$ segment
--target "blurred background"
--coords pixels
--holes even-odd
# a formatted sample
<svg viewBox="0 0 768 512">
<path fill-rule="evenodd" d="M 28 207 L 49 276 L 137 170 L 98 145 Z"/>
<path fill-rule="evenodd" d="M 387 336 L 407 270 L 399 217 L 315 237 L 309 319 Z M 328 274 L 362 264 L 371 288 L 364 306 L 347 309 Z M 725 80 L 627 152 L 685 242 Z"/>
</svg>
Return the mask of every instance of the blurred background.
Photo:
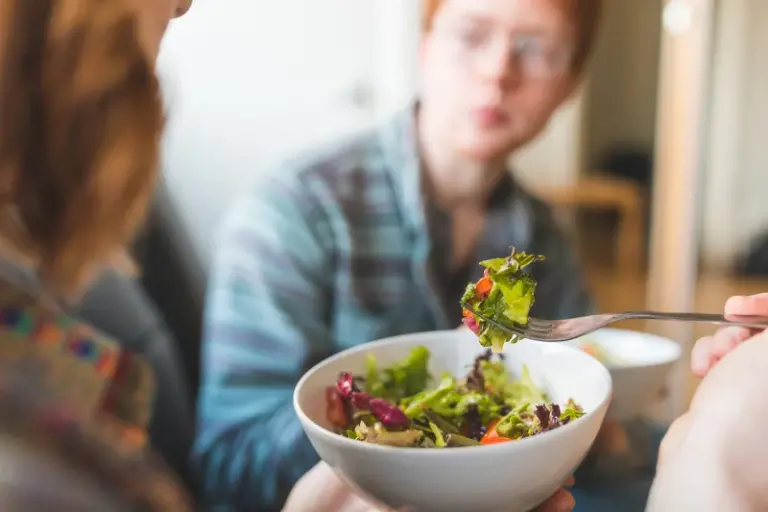
<svg viewBox="0 0 768 512">
<path fill-rule="evenodd" d="M 601 310 L 654 309 L 719 312 L 727 296 L 768 290 L 768 172 L 768 145 L 762 140 L 768 132 L 768 59 L 759 56 L 768 46 L 768 35 L 757 23 L 768 18 L 768 4 L 763 0 L 609 0 L 599 45 L 583 88 L 537 142 L 511 158 L 518 177 L 554 208 L 579 251 Z M 195 339 L 206 274 L 218 219 L 246 180 L 290 152 L 376 122 L 404 105 L 418 90 L 417 60 L 420 29 L 420 7 L 417 0 L 197 0 L 189 15 L 173 23 L 163 47 L 160 65 L 169 111 L 164 167 L 165 187 L 157 202 L 153 249 L 144 258 L 177 258 L 176 276 L 154 274 L 150 264 L 143 279 L 180 340 Z M 685 357 L 673 379 L 665 413 L 676 415 L 685 407 L 696 384 Z M 634 324 L 627 327 L 651 330 L 671 336 L 687 347 L 709 329 L 683 326 Z M 188 304 L 178 304 L 178 283 L 169 291 L 169 279 L 184 280 Z M 189 368 L 198 368 L 194 343 L 184 349 Z"/>
</svg>

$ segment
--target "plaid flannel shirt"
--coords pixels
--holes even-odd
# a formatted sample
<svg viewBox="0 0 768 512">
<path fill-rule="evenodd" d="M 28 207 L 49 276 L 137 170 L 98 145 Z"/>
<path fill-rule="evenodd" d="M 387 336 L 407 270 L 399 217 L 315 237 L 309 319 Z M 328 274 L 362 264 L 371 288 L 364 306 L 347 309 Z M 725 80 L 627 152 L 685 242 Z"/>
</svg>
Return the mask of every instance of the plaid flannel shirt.
<svg viewBox="0 0 768 512">
<path fill-rule="evenodd" d="M 319 460 L 304 433 L 292 407 L 292 390 L 303 372 L 319 361 L 339 351 L 375 339 L 405 333 L 458 327 L 460 293 L 446 298 L 439 284 L 445 280 L 429 255 L 450 253 L 450 230 L 431 226 L 422 188 L 413 109 L 408 109 L 377 129 L 300 158 L 260 177 L 251 191 L 235 204 L 224 222 L 210 276 L 205 317 L 203 349 L 203 382 L 199 399 L 198 436 L 193 456 L 203 475 L 208 500 L 220 510 L 278 510 L 294 482 Z M 509 246 L 546 255 L 548 259 L 534 268 L 539 284 L 533 315 L 555 318 L 586 314 L 592 307 L 567 244 L 554 225 L 549 209 L 518 186 L 510 176 L 500 183 L 488 207 L 484 231 L 476 248 L 475 261 L 509 254 Z M 471 278 L 479 278 L 482 268 L 474 266 Z"/>
</svg>

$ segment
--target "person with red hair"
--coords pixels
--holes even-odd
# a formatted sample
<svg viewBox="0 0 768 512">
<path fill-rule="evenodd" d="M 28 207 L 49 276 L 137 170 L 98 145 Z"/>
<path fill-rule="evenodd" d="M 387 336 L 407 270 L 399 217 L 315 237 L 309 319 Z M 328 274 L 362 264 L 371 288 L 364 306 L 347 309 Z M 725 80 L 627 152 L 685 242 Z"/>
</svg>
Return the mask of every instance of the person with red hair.
<svg viewBox="0 0 768 512">
<path fill-rule="evenodd" d="M 291 398 L 295 384 L 308 367 L 342 349 L 396 334 L 454 328 L 462 324 L 459 301 L 467 283 L 482 277 L 478 261 L 509 253 L 509 246 L 547 256 L 534 270 L 538 285 L 533 315 L 549 318 L 579 316 L 594 310 L 577 262 L 546 204 L 531 195 L 510 170 L 508 157 L 540 135 L 554 115 L 578 90 L 595 40 L 602 6 L 601 0 L 446 0 L 425 2 L 424 29 L 419 51 L 420 87 L 418 97 L 386 123 L 258 174 L 256 184 L 234 205 L 225 220 L 209 275 L 203 344 L 202 383 L 199 395 L 197 437 L 193 453 L 209 502 L 225 510 L 279 510 L 294 483 L 319 460 L 293 410 Z M 573 505 L 571 496 L 562 492 L 566 507 Z"/>
</svg>

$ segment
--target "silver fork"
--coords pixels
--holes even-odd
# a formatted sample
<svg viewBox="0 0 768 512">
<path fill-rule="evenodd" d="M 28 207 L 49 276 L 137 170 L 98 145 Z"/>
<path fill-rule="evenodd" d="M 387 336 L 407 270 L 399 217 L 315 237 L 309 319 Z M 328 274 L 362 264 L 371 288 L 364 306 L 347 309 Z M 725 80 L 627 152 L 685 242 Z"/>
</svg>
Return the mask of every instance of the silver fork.
<svg viewBox="0 0 768 512">
<path fill-rule="evenodd" d="M 637 319 L 692 322 L 760 329 L 768 329 L 768 317 L 744 316 L 692 313 L 667 313 L 647 311 L 626 312 L 611 314 L 600 314 L 561 320 L 546 320 L 529 317 L 527 326 L 513 327 L 504 325 L 476 312 L 466 303 L 462 301 L 462 307 L 470 311 L 479 318 L 512 335 L 520 336 L 531 340 L 547 342 L 559 342 L 571 340 L 591 333 L 618 321 Z"/>
</svg>

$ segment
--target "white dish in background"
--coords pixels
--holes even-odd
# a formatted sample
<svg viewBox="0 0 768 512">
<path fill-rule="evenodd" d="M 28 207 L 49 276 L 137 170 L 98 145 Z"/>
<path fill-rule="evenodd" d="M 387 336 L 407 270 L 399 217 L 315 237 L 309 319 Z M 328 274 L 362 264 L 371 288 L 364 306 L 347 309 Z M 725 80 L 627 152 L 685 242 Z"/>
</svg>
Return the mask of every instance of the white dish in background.
<svg viewBox="0 0 768 512">
<path fill-rule="evenodd" d="M 611 395 L 611 379 L 608 370 L 594 358 L 569 345 L 553 343 L 524 342 L 505 348 L 506 361 L 511 371 L 519 376 L 522 363 L 527 365 L 535 382 L 545 388 L 554 402 L 564 403 L 571 397 L 584 408 L 586 414 L 578 420 L 543 434 L 513 442 L 487 446 L 439 449 L 401 448 L 369 444 L 349 439 L 331 432 L 326 416 L 325 387 L 334 384 L 340 372 L 345 371 L 364 376 L 366 355 L 373 354 L 382 366 L 387 366 L 407 356 L 413 348 L 423 345 L 431 351 L 430 373 L 438 378 L 444 370 L 458 376 L 466 375 L 476 356 L 484 351 L 470 331 L 453 330 L 404 335 L 373 342 L 344 351 L 320 363 L 305 374 L 295 388 L 294 406 L 307 435 L 322 459 L 332 467 L 339 476 L 355 488 L 376 501 L 393 509 L 410 506 L 422 512 L 523 512 L 531 509 L 551 495 L 579 465 L 592 445 L 604 418 Z"/>
<path fill-rule="evenodd" d="M 669 373 L 682 355 L 682 349 L 678 343 L 670 339 L 642 332 L 610 328 L 605 328 L 591 334 L 566 343 L 578 347 L 587 344 L 597 345 L 618 358 L 616 364 L 606 363 L 613 382 L 613 399 L 607 415 L 612 419 L 622 420 L 635 418 L 647 413 L 650 407 L 661 398 L 665 390 Z"/>
</svg>

